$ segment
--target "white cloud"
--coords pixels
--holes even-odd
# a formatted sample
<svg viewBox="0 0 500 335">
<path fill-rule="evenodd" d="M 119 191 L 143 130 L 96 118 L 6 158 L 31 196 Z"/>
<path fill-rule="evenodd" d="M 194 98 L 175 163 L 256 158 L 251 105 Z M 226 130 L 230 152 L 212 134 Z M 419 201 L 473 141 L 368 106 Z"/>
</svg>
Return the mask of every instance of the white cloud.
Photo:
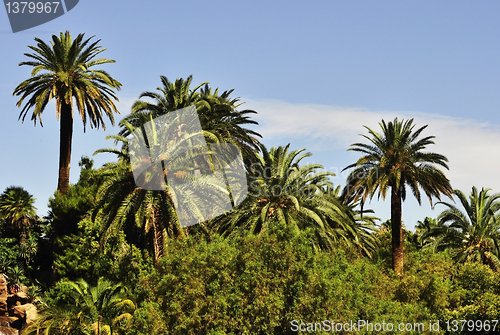
<svg viewBox="0 0 500 335">
<path fill-rule="evenodd" d="M 492 188 L 494 192 L 500 192 L 500 180 L 497 176 L 500 163 L 500 129 L 499 125 L 478 122 L 472 119 L 464 119 L 441 115 L 404 111 L 399 112 L 389 111 L 371 111 L 366 109 L 307 104 L 293 104 L 281 101 L 269 100 L 246 100 L 245 108 L 256 110 L 258 114 L 255 118 L 260 124 L 258 131 L 266 139 L 314 139 L 318 149 L 323 151 L 347 149 L 351 143 L 367 141 L 358 135 L 367 133 L 363 126 L 365 125 L 376 131 L 380 131 L 379 123 L 382 119 L 389 121 L 395 118 L 404 119 L 415 118 L 416 128 L 424 125 L 428 125 L 421 136 L 435 136 L 435 145 L 428 146 L 427 150 L 445 155 L 449 160 L 450 169 L 446 173 L 451 182 L 453 187 L 459 189 L 468 195 L 472 186 Z"/>
</svg>

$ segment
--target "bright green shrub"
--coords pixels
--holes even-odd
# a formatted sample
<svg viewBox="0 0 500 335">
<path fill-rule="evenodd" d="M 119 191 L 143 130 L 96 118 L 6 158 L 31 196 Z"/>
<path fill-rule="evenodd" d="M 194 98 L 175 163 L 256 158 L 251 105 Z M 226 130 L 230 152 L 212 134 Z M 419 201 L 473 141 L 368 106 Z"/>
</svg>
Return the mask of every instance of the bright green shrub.
<svg viewBox="0 0 500 335">
<path fill-rule="evenodd" d="M 458 266 L 457 272 L 454 278 L 454 293 L 452 303 L 449 308 L 443 310 L 441 319 L 445 320 L 447 319 L 464 320 L 498 320 L 500 317 L 500 277 L 499 273 L 493 271 L 489 266 L 476 262 L 467 262 Z"/>
<path fill-rule="evenodd" d="M 418 303 L 422 303 L 434 314 L 438 314 L 441 309 L 448 307 L 449 303 L 450 295 L 452 291 L 452 276 L 454 272 L 454 265 L 451 259 L 447 253 L 434 253 L 430 250 L 424 250 L 418 252 L 414 251 L 405 255 L 405 262 L 404 275 L 400 280 L 396 292 L 397 299 L 402 302 Z"/>
<path fill-rule="evenodd" d="M 231 239 L 213 238 L 210 243 L 191 239 L 171 243 L 157 270 L 142 278 L 137 287 L 137 295 L 157 304 L 168 334 L 282 334 L 290 332 L 291 321 L 318 322 L 326 319 L 347 322 L 361 320 L 395 322 L 414 322 L 426 320 L 428 324 L 429 312 L 425 305 L 414 303 L 401 303 L 394 300 L 395 282 L 366 258 L 348 259 L 345 251 L 341 249 L 328 253 L 314 251 L 306 235 L 293 236 L 278 232 L 274 234 Z M 145 333 L 148 328 L 139 321 L 134 331 L 138 334 Z M 140 305 L 139 310 L 144 306 L 151 309 L 153 305 Z"/>
<path fill-rule="evenodd" d="M 90 218 L 85 218 L 78 223 L 78 233 L 60 238 L 59 247 L 60 251 L 55 256 L 54 264 L 57 268 L 57 272 L 58 276 L 72 280 L 83 278 L 89 282 L 93 282 L 100 277 L 105 277 L 116 282 L 122 282 L 129 285 L 137 282 L 140 272 L 152 267 L 149 257 L 141 252 L 137 247 L 127 243 L 123 232 L 117 232 L 110 237 L 107 244 L 103 247 L 100 246 L 100 221 L 93 222 Z"/>
</svg>

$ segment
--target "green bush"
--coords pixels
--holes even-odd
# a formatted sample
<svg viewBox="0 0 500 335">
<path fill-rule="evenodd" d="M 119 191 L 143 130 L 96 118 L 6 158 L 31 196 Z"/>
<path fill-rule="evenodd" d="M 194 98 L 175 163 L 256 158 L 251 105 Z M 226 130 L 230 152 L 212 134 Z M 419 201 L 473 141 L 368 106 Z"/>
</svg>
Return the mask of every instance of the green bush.
<svg viewBox="0 0 500 335">
<path fill-rule="evenodd" d="M 346 255 L 350 253 L 340 249 L 333 252 L 316 252 L 310 244 L 307 233 L 292 237 L 279 232 L 274 234 L 236 238 L 229 240 L 216 237 L 210 242 L 188 239 L 171 243 L 168 254 L 162 259 L 158 269 L 143 277 L 137 286 L 137 296 L 143 297 L 147 302 L 140 306 L 137 313 L 154 308 L 156 313 L 161 313 L 162 318 L 155 318 L 167 334 L 283 334 L 291 332 L 291 321 L 312 322 L 330 320 L 347 322 L 361 320 L 393 322 L 429 322 L 429 310 L 421 303 L 402 303 L 395 300 L 396 282 L 381 271 L 378 266 L 363 258 L 349 259 Z M 148 332 L 147 322 L 137 320 L 133 328 L 136 334 L 144 334 Z"/>
<path fill-rule="evenodd" d="M 454 272 L 454 264 L 447 253 L 434 253 L 430 250 L 423 250 L 419 252 L 414 251 L 405 255 L 405 261 L 404 276 L 398 280 L 398 286 L 396 292 L 397 299 L 402 302 L 418 303 L 422 303 L 429 309 L 433 316 L 437 316 L 442 309 L 448 307 L 450 303 L 450 296 L 452 292 L 452 276 Z"/>
<path fill-rule="evenodd" d="M 141 271 L 145 271 L 152 267 L 149 256 L 140 251 L 138 248 L 126 242 L 124 233 L 120 231 L 115 233 L 108 239 L 108 243 L 102 247 L 100 245 L 100 232 L 101 230 L 99 221 L 94 222 L 89 218 L 85 218 L 78 223 L 78 233 L 60 238 L 59 251 L 55 256 L 54 263 L 57 269 L 57 276 L 73 280 L 82 278 L 89 282 L 94 283 L 100 277 L 105 277 L 113 281 L 126 283 L 128 285 L 137 282 Z"/>
<path fill-rule="evenodd" d="M 444 309 L 442 315 L 443 320 L 449 319 L 462 320 L 498 320 L 500 317 L 500 277 L 499 273 L 493 271 L 489 266 L 476 262 L 467 262 L 458 266 L 457 272 L 454 278 L 454 293 L 450 308 Z"/>
</svg>

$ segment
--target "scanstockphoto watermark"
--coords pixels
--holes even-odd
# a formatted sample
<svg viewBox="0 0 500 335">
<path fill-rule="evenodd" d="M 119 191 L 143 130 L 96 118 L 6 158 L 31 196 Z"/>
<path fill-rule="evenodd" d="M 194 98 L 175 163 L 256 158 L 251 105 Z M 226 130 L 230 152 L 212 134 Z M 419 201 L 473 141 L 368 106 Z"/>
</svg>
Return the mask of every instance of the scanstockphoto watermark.
<svg viewBox="0 0 500 335">
<path fill-rule="evenodd" d="M 14 33 L 38 26 L 55 19 L 63 15 L 71 10 L 78 4 L 79 0 L 65 0 L 51 1 L 47 0 L 23 1 L 16 1 L 4 0 L 5 8 L 10 22 L 11 28 Z"/>
<path fill-rule="evenodd" d="M 440 330 L 439 322 L 434 322 L 430 321 L 427 323 L 394 323 L 382 321 L 383 322 L 371 322 L 367 320 L 361 320 L 345 322 L 338 322 L 331 320 L 324 320 L 320 322 L 301 322 L 297 320 L 291 320 L 291 332 L 351 332 L 355 333 L 364 331 L 369 332 L 391 332 L 395 331 L 400 332 L 413 332 L 436 331 Z"/>
</svg>

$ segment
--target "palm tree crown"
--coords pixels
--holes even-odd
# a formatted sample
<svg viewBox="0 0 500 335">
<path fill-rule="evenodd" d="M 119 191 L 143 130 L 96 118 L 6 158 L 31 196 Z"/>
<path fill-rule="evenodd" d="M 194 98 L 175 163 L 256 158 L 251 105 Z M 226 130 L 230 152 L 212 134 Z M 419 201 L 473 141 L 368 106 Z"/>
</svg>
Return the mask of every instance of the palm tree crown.
<svg viewBox="0 0 500 335">
<path fill-rule="evenodd" d="M 60 134 L 60 154 L 58 190 L 64 194 L 69 187 L 69 172 L 74 112 L 73 101 L 84 125 L 84 131 L 88 120 L 91 127 L 104 127 L 103 112 L 114 126 L 114 118 L 113 113 L 118 111 L 112 99 L 119 101 L 112 89 L 120 89 L 121 84 L 103 70 L 93 69 L 93 67 L 107 63 L 114 63 L 114 60 L 102 59 L 95 59 L 95 57 L 105 50 L 98 46 L 99 40 L 91 42 L 92 37 L 84 40 L 84 34 L 79 34 L 73 41 L 69 32 L 63 33 L 59 36 L 53 35 L 50 46 L 40 39 L 36 37 L 37 46 L 29 46 L 35 53 L 26 53 L 24 55 L 34 60 L 21 62 L 20 66 L 25 65 L 32 66 L 31 78 L 24 81 L 16 87 L 13 94 L 21 97 L 16 105 L 20 108 L 26 98 L 27 101 L 22 109 L 19 117 L 23 122 L 29 110 L 33 110 L 31 118 L 36 126 L 37 118 L 42 126 L 41 115 L 50 100 L 55 99 L 56 105 L 56 118 L 61 121 Z"/>
<path fill-rule="evenodd" d="M 454 205 L 448 203 L 440 202 L 438 203 L 449 207 L 438 216 L 440 226 L 433 229 L 430 233 L 431 236 L 436 236 L 439 242 L 434 246 L 438 249 L 451 249 L 452 254 L 456 260 L 460 262 L 471 261 L 479 261 L 488 265 L 496 271 L 500 271 L 500 194 L 488 194 L 490 189 L 481 189 L 480 193 L 474 186 L 468 199 L 461 191 L 455 190 L 455 195 L 457 196 L 465 211 L 462 211 Z"/>
<path fill-rule="evenodd" d="M 401 209 L 401 204 L 406 198 L 406 186 L 410 188 L 417 201 L 421 204 L 421 188 L 432 203 L 433 196 L 439 199 L 441 194 L 451 197 L 453 190 L 448 180 L 442 171 L 435 166 L 439 165 L 448 169 L 446 156 L 435 153 L 422 151 L 430 144 L 434 144 L 433 140 L 434 136 L 428 136 L 420 139 L 418 138 L 427 125 L 414 131 L 413 119 L 399 122 L 396 117 L 393 122 L 386 123 L 383 119 L 380 124 L 383 133 L 378 133 L 365 126 L 371 136 L 361 135 L 371 144 L 359 143 L 352 144 L 349 150 L 364 153 L 363 157 L 359 158 L 357 162 L 346 167 L 345 169 L 355 168 L 348 177 L 346 186 L 343 193 L 345 197 L 352 197 L 360 200 L 364 203 L 368 197 L 372 198 L 376 192 L 379 198 L 385 199 L 390 187 L 391 191 L 391 217 L 393 240 L 393 268 L 397 273 L 402 274 L 403 260 Z"/>
<path fill-rule="evenodd" d="M 127 137 L 130 133 L 128 128 L 124 126 L 124 121 L 137 128 L 158 117 L 189 106 L 195 106 L 203 130 L 213 136 L 206 138 L 208 142 L 220 142 L 231 143 L 239 148 L 247 165 L 249 165 L 254 151 L 260 150 L 258 138 L 262 135 L 246 127 L 250 125 L 258 125 L 258 123 L 250 118 L 250 114 L 257 114 L 252 110 L 236 110 L 241 104 L 238 99 L 230 96 L 234 90 L 227 90 L 220 94 L 218 89 L 212 91 L 207 82 L 203 82 L 193 88 L 191 87 L 192 75 L 185 79 L 180 78 L 171 83 L 165 76 L 161 76 L 162 87 L 157 88 L 160 93 L 146 91 L 140 95 L 139 99 L 146 98 L 153 99 L 154 103 L 138 100 L 132 105 L 132 112 L 123 119 L 121 124 L 122 128 L 118 134 Z"/>
<path fill-rule="evenodd" d="M 42 315 L 32 324 L 25 329 L 26 334 L 76 334 L 114 335 L 126 333 L 126 323 L 132 319 L 132 314 L 136 307 L 133 301 L 127 298 L 125 291 L 125 287 L 120 283 L 114 284 L 100 277 L 96 286 L 90 286 L 85 280 L 81 279 L 75 282 L 66 281 L 61 284 L 67 286 L 66 292 L 68 301 L 56 306 L 47 308 L 42 311 Z"/>
<path fill-rule="evenodd" d="M 6 223 L 11 225 L 14 229 L 18 231 L 20 235 L 20 245 L 23 246 L 25 241 L 27 229 L 37 220 L 36 209 L 34 205 L 35 200 L 32 195 L 21 187 L 11 186 L 6 189 L 0 196 L 0 220 L 5 220 Z"/>
<path fill-rule="evenodd" d="M 274 225 L 279 224 L 296 233 L 302 230 L 312 229 L 314 235 L 313 242 L 315 246 L 325 249 L 333 248 L 333 242 L 341 240 L 349 243 L 355 241 L 356 246 L 370 254 L 372 240 L 367 231 L 368 225 L 360 224 L 355 220 L 356 213 L 352 211 L 348 204 L 343 204 L 337 196 L 332 184 L 329 179 L 334 174 L 323 170 L 322 166 L 318 164 L 310 164 L 300 165 L 301 160 L 312 155 L 303 149 L 297 150 L 289 150 L 290 145 L 270 148 L 269 150 L 261 144 L 262 155 L 256 154 L 258 162 L 251 165 L 252 172 L 249 177 L 249 194 L 243 202 L 231 212 L 211 222 L 211 226 L 220 233 L 229 235 L 234 234 L 248 233 L 261 234 L 268 230 Z"/>
</svg>

